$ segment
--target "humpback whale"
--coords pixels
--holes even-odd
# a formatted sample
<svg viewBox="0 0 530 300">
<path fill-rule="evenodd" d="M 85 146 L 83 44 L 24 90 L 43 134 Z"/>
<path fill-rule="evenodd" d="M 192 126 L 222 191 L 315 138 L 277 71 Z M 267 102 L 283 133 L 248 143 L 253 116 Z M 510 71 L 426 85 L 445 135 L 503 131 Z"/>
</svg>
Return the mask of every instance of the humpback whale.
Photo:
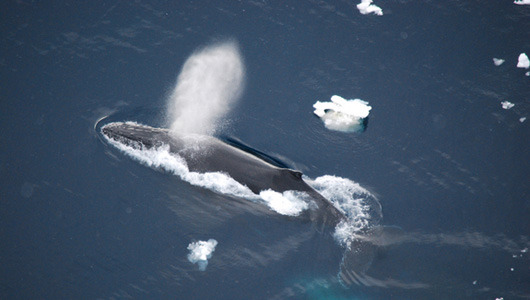
<svg viewBox="0 0 530 300">
<path fill-rule="evenodd" d="M 306 194 L 309 202 L 309 217 L 319 232 L 327 228 L 332 229 L 344 218 L 344 214 L 325 198 L 303 180 L 301 172 L 288 168 L 258 151 L 249 151 L 249 147 L 239 147 L 233 142 L 226 142 L 212 136 L 198 135 L 173 135 L 168 129 L 152 127 L 131 122 L 114 122 L 102 126 L 101 133 L 109 140 L 137 149 L 150 149 L 164 146 L 169 147 L 169 151 L 184 159 L 190 171 L 197 172 L 221 172 L 227 174 L 236 181 L 250 189 L 253 193 L 258 194 L 262 191 L 269 190 L 281 193 L 287 191 L 301 192 Z"/>
</svg>

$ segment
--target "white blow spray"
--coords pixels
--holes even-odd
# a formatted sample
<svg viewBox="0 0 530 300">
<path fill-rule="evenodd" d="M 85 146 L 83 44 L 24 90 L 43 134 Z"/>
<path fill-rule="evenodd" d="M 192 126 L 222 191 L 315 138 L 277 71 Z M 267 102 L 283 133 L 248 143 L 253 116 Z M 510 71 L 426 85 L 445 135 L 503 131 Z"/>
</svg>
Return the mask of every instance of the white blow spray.
<svg viewBox="0 0 530 300">
<path fill-rule="evenodd" d="M 187 59 L 177 80 L 176 86 L 168 100 L 168 117 L 171 133 L 176 135 L 187 134 L 196 134 L 211 135 L 216 131 L 222 118 L 227 114 L 241 95 L 244 84 L 244 65 L 237 44 L 233 42 L 225 42 L 209 46 L 196 52 Z"/>
</svg>

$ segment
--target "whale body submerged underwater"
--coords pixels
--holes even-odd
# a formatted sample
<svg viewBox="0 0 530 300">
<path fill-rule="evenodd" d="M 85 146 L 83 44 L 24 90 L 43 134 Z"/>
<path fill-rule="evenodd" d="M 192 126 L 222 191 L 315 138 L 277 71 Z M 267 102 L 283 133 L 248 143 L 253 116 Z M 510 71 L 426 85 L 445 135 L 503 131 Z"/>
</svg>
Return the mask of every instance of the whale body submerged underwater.
<svg viewBox="0 0 530 300">
<path fill-rule="evenodd" d="M 172 155 L 183 159 L 190 172 L 206 173 L 211 172 L 220 172 L 226 174 L 239 183 L 245 186 L 256 196 L 263 191 L 271 190 L 278 193 L 289 192 L 301 193 L 303 200 L 309 204 L 301 215 L 293 214 L 298 218 L 308 218 L 316 232 L 326 235 L 330 233 L 336 238 L 337 232 L 342 225 L 347 225 L 350 215 L 337 207 L 303 180 L 301 172 L 290 169 L 279 161 L 247 146 L 231 140 L 223 141 L 212 136 L 202 135 L 175 135 L 170 133 L 169 129 L 153 127 L 132 122 L 112 122 L 102 126 L 100 132 L 106 138 L 108 142 L 121 149 L 125 148 L 137 150 L 155 150 L 163 148 Z M 371 278 L 365 277 L 364 272 L 369 268 L 374 257 L 374 245 L 361 239 L 352 239 L 348 236 L 348 241 L 340 266 L 338 277 L 340 283 L 345 286 L 356 284 L 370 285 Z M 375 217 L 380 211 L 380 205 L 376 200 L 373 204 Z M 365 231 L 366 237 L 370 235 L 369 231 Z"/>
<path fill-rule="evenodd" d="M 188 135 L 180 136 L 171 134 L 168 129 L 152 127 L 131 122 L 114 122 L 102 126 L 101 132 L 109 140 L 138 150 L 155 149 L 159 147 L 169 147 L 169 152 L 184 159 L 189 171 L 202 173 L 211 172 L 219 172 L 227 174 L 236 181 L 250 189 L 255 195 L 263 191 L 270 190 L 281 193 L 288 191 L 304 193 L 309 204 L 308 216 L 319 231 L 327 228 L 332 229 L 344 218 L 344 214 L 325 198 L 303 180 L 302 173 L 285 167 L 258 151 L 250 151 L 245 147 L 239 146 L 235 143 L 225 142 L 212 136 L 200 135 Z"/>
</svg>

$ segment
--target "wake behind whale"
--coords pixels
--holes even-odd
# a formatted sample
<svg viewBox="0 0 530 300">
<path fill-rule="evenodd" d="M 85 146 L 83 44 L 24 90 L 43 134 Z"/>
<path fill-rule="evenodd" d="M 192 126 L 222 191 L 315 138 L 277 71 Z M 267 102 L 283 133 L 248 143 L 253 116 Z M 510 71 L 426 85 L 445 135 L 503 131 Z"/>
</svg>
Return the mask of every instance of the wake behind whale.
<svg viewBox="0 0 530 300">
<path fill-rule="evenodd" d="M 224 142 L 212 136 L 222 125 L 222 121 L 241 94 L 244 80 L 244 68 L 237 46 L 232 42 L 208 47 L 192 55 L 185 63 L 174 90 L 168 101 L 168 119 L 169 129 L 153 127 L 132 122 L 113 122 L 100 127 L 102 134 L 109 143 L 133 158 L 148 166 L 168 171 L 194 185 L 210 189 L 216 192 L 263 203 L 279 214 L 300 218 L 308 217 L 319 232 L 331 232 L 340 244 L 351 250 L 354 233 L 360 233 L 377 224 L 381 217 L 381 208 L 374 196 L 354 182 L 348 179 L 327 175 L 311 180 L 299 172 L 274 163 L 274 159 L 268 160 L 265 155 L 258 155 L 247 148 Z M 369 266 L 371 255 L 346 255 L 342 263 L 343 269 L 350 270 L 352 265 L 360 274 Z M 360 247 L 356 245 L 357 253 L 365 253 Z"/>
</svg>

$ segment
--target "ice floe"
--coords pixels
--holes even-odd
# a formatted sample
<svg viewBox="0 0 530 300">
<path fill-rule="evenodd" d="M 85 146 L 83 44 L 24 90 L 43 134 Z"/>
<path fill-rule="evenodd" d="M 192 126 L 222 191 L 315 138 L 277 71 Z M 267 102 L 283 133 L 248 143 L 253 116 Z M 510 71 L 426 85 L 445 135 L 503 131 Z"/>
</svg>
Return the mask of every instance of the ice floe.
<svg viewBox="0 0 530 300">
<path fill-rule="evenodd" d="M 373 13 L 377 15 L 382 16 L 383 14 L 383 12 L 381 8 L 374 4 L 371 3 L 374 1 L 370 0 L 361 0 L 361 3 L 357 4 L 357 8 L 360 12 L 362 14 L 368 14 Z"/>
<path fill-rule="evenodd" d="M 331 97 L 331 102 L 323 102 L 317 101 L 313 106 L 315 109 L 314 114 L 321 118 L 324 123 L 325 127 L 331 130 L 346 132 L 351 132 L 362 131 L 365 129 L 366 121 L 365 121 L 369 114 L 372 107 L 368 105 L 369 103 L 360 99 L 355 99 L 347 100 L 339 96 L 335 95 Z"/>
<path fill-rule="evenodd" d="M 514 3 L 514 4 L 521 5 L 530 5 L 530 0 L 515 0 Z"/>
<path fill-rule="evenodd" d="M 207 241 L 199 241 L 190 243 L 187 248 L 190 252 L 188 255 L 188 260 L 193 264 L 197 263 L 200 271 L 205 271 L 208 264 L 208 259 L 210 259 L 218 243 L 215 239 L 210 239 Z"/>
<path fill-rule="evenodd" d="M 501 65 L 506 61 L 503 59 L 497 58 L 493 58 L 493 61 L 495 66 L 499 66 Z"/>
<path fill-rule="evenodd" d="M 502 103 L 501 101 L 502 108 L 507 110 L 510 109 L 516 105 L 508 101 L 503 101 Z"/>
<path fill-rule="evenodd" d="M 528 57 L 525 53 L 521 53 L 518 58 L 518 62 L 517 67 L 520 68 L 524 68 L 528 69 L 530 66 L 530 61 Z"/>
</svg>

